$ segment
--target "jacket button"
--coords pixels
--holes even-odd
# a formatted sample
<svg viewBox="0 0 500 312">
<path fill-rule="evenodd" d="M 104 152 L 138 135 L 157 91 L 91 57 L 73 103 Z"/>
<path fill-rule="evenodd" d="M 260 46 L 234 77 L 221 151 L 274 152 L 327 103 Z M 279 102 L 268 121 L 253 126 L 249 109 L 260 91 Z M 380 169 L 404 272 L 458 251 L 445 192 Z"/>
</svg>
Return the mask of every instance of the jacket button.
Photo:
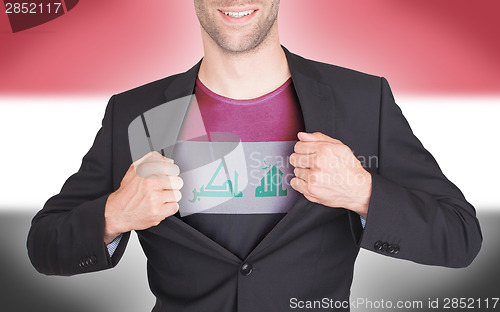
<svg viewBox="0 0 500 312">
<path fill-rule="evenodd" d="M 393 254 L 397 254 L 399 252 L 400 248 L 398 245 L 394 245 L 393 248 Z"/>
<path fill-rule="evenodd" d="M 91 256 L 89 260 L 89 261 L 91 265 L 95 265 L 97 262 L 97 258 L 95 256 Z"/>
<path fill-rule="evenodd" d="M 393 245 L 391 244 L 389 244 L 387 248 L 387 250 L 390 254 L 394 254 L 394 250 L 395 250 Z"/>
<path fill-rule="evenodd" d="M 389 244 L 386 242 L 385 241 L 382 245 L 381 250 L 385 252 L 386 251 L 387 251 Z"/>
<path fill-rule="evenodd" d="M 242 275 L 247 276 L 251 274 L 253 270 L 253 269 L 252 265 L 248 263 L 245 263 L 241 266 L 240 271 Z"/>
<path fill-rule="evenodd" d="M 374 248 L 377 250 L 381 250 L 382 248 L 382 243 L 381 241 L 377 241 L 374 245 Z"/>
</svg>

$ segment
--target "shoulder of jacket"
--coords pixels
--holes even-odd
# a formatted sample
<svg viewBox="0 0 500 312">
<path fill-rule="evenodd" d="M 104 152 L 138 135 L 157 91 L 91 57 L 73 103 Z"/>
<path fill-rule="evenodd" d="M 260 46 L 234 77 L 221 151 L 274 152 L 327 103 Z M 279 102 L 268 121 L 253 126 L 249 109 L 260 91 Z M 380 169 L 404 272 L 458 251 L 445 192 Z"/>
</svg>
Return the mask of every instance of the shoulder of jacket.
<svg viewBox="0 0 500 312">
<path fill-rule="evenodd" d="M 307 71 L 311 71 L 315 73 L 321 77 L 323 81 L 325 81 L 337 84 L 339 83 L 344 84 L 359 84 L 363 85 L 368 84 L 375 84 L 380 86 L 382 76 L 375 75 L 363 72 L 353 69 L 323 62 L 309 59 L 303 57 L 298 55 L 293 55 L 298 59 L 300 63 L 306 64 L 308 68 Z"/>
<path fill-rule="evenodd" d="M 115 98 L 125 98 L 129 99 L 149 97 L 162 96 L 165 90 L 168 86 L 177 76 L 181 75 L 181 73 L 173 75 L 154 81 L 145 84 L 123 92 L 115 94 Z"/>
</svg>

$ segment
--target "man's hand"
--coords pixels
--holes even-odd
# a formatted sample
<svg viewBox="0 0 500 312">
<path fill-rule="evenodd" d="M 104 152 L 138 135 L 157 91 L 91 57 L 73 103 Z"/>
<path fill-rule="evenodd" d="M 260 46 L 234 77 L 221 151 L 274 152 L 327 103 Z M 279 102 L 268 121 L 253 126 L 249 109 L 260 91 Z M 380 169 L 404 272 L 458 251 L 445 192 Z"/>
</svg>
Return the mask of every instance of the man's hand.
<svg viewBox="0 0 500 312">
<path fill-rule="evenodd" d="M 174 164 L 173 160 L 165 157 L 154 151 L 149 153 L 138 160 L 131 165 L 121 182 L 119 189 L 112 193 L 108 198 L 105 208 L 105 223 L 104 240 L 107 245 L 120 234 L 133 230 L 142 230 L 158 225 L 161 221 L 177 212 L 179 208 L 178 202 L 181 198 L 180 188 L 182 187 L 183 183 L 182 179 L 178 176 L 180 171 L 178 166 Z"/>
<path fill-rule="evenodd" d="M 304 195 L 308 200 L 331 207 L 342 207 L 354 211 L 366 219 L 371 192 L 372 181 L 370 173 L 365 170 L 350 149 L 340 141 L 319 132 L 311 133 L 298 132 L 299 141 L 294 145 L 294 152 L 290 157 L 290 164 L 295 167 L 294 171 L 295 177 L 291 179 L 290 183 L 293 188 Z"/>
</svg>

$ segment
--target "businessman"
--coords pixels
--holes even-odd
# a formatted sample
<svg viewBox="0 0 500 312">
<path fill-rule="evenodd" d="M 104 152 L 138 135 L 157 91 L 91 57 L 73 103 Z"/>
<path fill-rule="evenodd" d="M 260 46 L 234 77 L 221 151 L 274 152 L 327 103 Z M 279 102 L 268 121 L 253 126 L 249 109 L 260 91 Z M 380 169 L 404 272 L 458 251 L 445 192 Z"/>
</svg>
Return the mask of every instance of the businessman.
<svg viewBox="0 0 500 312">
<path fill-rule="evenodd" d="M 50 198 L 33 219 L 27 242 L 29 256 L 35 268 L 45 274 L 72 275 L 112 268 L 120 261 L 132 230 L 136 231 L 148 261 L 148 276 L 151 289 L 157 299 L 154 311 L 292 311 L 291 298 L 312 302 L 327 298 L 332 302 L 348 302 L 354 263 L 360 247 L 388 256 L 426 264 L 463 268 L 471 263 L 479 251 L 482 237 L 475 211 L 456 186 L 444 176 L 434 159 L 414 135 L 394 100 L 387 81 L 383 78 L 301 58 L 280 45 L 277 20 L 280 0 L 259 1 L 195 0 L 194 5 L 200 23 L 204 50 L 204 58 L 188 71 L 113 96 L 108 103 L 101 127 L 78 172 L 67 180 L 60 193 Z M 348 305 L 329 305 L 328 310 L 349 310 Z"/>
</svg>

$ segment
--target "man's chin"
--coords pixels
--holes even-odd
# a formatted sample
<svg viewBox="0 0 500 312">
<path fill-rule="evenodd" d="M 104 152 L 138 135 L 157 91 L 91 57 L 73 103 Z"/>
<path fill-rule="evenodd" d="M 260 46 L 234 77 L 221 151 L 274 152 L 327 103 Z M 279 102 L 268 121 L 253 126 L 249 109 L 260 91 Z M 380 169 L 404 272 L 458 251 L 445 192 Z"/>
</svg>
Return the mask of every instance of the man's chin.
<svg viewBox="0 0 500 312">
<path fill-rule="evenodd" d="M 263 44 L 263 40 L 259 40 L 255 38 L 250 39 L 234 38 L 229 38 L 221 42 L 215 42 L 224 52 L 231 54 L 244 54 L 249 53 L 255 51 Z"/>
</svg>

